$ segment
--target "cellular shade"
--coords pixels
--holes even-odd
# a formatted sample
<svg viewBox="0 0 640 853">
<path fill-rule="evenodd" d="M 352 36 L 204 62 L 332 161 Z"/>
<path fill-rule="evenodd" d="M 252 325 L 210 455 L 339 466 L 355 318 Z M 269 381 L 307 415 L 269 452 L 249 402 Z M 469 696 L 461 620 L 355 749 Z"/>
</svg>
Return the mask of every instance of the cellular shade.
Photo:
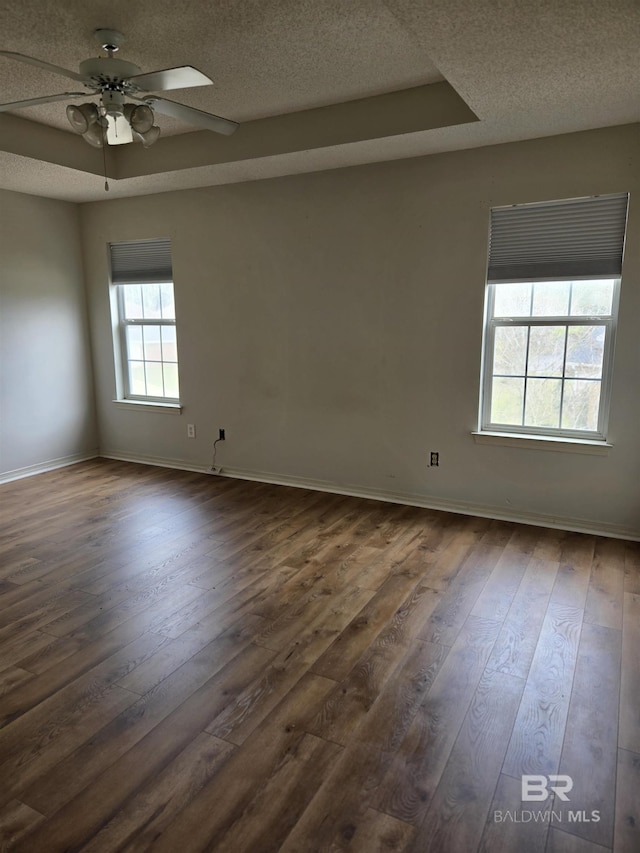
<svg viewBox="0 0 640 853">
<path fill-rule="evenodd" d="M 113 243 L 109 244 L 111 264 L 111 279 L 113 284 L 130 284 L 167 283 L 173 280 L 171 257 L 171 246 L 169 238 L 150 240 Z"/>
<path fill-rule="evenodd" d="M 494 208 L 491 212 L 490 243 L 487 283 L 542 279 L 553 280 L 589 277 L 619 277 L 621 273 L 628 202 L 628 193 L 621 193 L 568 200 Z"/>
</svg>

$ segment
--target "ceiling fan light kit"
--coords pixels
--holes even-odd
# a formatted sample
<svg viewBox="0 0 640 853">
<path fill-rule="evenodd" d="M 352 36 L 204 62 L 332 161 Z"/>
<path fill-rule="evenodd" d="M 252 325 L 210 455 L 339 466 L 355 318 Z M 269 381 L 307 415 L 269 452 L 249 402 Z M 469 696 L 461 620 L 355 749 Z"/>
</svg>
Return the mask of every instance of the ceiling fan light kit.
<svg viewBox="0 0 640 853">
<path fill-rule="evenodd" d="M 144 134 L 151 130 L 154 123 L 154 114 L 151 108 L 145 104 L 126 104 L 124 107 L 124 117 L 135 131 L 140 134 Z"/>
<path fill-rule="evenodd" d="M 75 105 L 68 105 L 66 109 L 66 114 L 73 130 L 79 134 L 84 134 L 88 130 L 90 125 L 98 121 L 100 116 L 98 108 L 94 103 L 87 103 L 79 106 Z"/>
<path fill-rule="evenodd" d="M 148 148 L 156 142 L 160 135 L 160 128 L 154 125 L 146 132 L 142 133 L 132 128 L 134 138 L 137 138 L 142 143 L 143 147 Z"/>
<path fill-rule="evenodd" d="M 83 136 L 86 142 L 94 147 L 103 148 L 104 140 L 104 132 L 108 125 L 107 119 L 103 116 L 95 103 L 87 103 L 79 105 L 68 105 L 66 109 L 66 114 L 73 131 Z"/>
<path fill-rule="evenodd" d="M 149 93 L 212 84 L 213 80 L 191 66 L 184 66 L 146 73 L 133 63 L 115 58 L 114 54 L 124 42 L 124 35 L 112 29 L 100 28 L 93 33 L 108 56 L 82 60 L 78 73 L 20 53 L 0 50 L 0 56 L 35 66 L 82 83 L 88 92 L 68 92 L 4 104 L 0 104 L 0 113 L 40 104 L 85 97 L 95 97 L 100 101 L 67 106 L 66 112 L 71 128 L 89 144 L 97 148 L 138 140 L 146 149 L 154 144 L 160 136 L 160 127 L 155 124 L 155 111 L 228 136 L 237 129 L 238 123 Z"/>
<path fill-rule="evenodd" d="M 105 143 L 106 128 L 104 123 L 106 119 L 102 118 L 99 121 L 91 125 L 87 131 L 82 135 L 84 140 L 93 147 L 102 148 Z"/>
</svg>

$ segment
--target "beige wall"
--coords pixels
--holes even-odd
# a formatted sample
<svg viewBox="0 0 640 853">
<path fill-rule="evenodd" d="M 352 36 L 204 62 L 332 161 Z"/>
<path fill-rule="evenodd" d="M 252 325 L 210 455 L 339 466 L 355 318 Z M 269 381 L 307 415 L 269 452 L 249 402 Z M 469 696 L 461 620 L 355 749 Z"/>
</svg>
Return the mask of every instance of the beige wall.
<svg viewBox="0 0 640 853">
<path fill-rule="evenodd" d="M 36 469 L 73 457 L 89 455 L 97 449 L 97 442 L 78 210 L 75 205 L 0 190 L 0 479 L 25 470 Z"/>
<path fill-rule="evenodd" d="M 229 469 L 271 479 L 299 478 L 340 488 L 513 517 L 529 517 L 598 529 L 640 534 L 639 364 L 640 277 L 639 128 L 624 127 L 317 174 L 84 205 L 81 209 L 102 448 L 108 454 L 170 461 L 189 466 L 207 466 L 218 427 L 227 429 L 227 441 L 219 447 L 218 463 Z M 622 191 L 632 192 L 609 433 L 614 446 L 607 457 L 475 444 L 471 434 L 477 423 L 482 318 L 489 210 L 491 206 Z M 173 244 L 183 416 L 122 411 L 112 404 L 115 392 L 107 278 L 106 241 L 169 236 Z M 441 467 L 427 468 L 428 451 L 440 451 Z M 197 424 L 197 440 L 188 440 L 186 422 Z"/>
</svg>

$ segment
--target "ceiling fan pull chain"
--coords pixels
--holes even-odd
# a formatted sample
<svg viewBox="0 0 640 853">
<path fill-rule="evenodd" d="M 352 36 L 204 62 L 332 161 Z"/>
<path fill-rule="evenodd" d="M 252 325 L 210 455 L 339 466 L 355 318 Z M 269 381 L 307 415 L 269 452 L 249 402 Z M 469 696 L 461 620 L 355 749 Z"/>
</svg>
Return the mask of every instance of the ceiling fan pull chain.
<svg viewBox="0 0 640 853">
<path fill-rule="evenodd" d="M 104 187 L 106 192 L 110 190 L 107 177 L 106 150 L 107 144 L 106 132 L 106 128 L 103 126 L 101 126 L 103 137 L 103 143 L 102 147 L 103 155 L 103 162 L 105 182 Z"/>
</svg>

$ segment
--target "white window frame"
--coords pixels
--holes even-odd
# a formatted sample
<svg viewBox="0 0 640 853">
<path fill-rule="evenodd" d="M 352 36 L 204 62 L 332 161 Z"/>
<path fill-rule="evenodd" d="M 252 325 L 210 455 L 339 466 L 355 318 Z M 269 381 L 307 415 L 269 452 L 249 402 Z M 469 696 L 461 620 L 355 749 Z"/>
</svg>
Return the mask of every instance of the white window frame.
<svg viewBox="0 0 640 853">
<path fill-rule="evenodd" d="M 130 326 L 171 326 L 176 328 L 176 319 L 155 318 L 141 319 L 126 319 L 124 307 L 124 289 L 131 286 L 126 284 L 115 284 L 117 305 L 120 352 L 120 364 L 122 376 L 123 394 L 123 401 L 179 405 L 180 401 L 179 397 L 164 397 L 149 395 L 134 395 L 130 389 L 129 366 L 129 358 L 126 329 Z M 142 286 L 149 284 L 169 284 L 165 281 L 160 282 L 143 282 Z M 177 361 L 178 367 L 178 382 L 179 380 L 179 361 Z M 148 360 L 142 359 L 143 363 Z"/>
<path fill-rule="evenodd" d="M 608 425 L 613 369 L 613 360 L 621 278 L 612 276 L 591 276 L 582 278 L 574 277 L 570 281 L 585 281 L 614 280 L 611 314 L 596 316 L 566 315 L 554 316 L 530 316 L 494 317 L 495 288 L 522 281 L 486 283 L 485 312 L 483 343 L 483 355 L 479 426 L 480 433 L 495 433 L 519 436 L 544 437 L 606 442 Z M 491 420 L 491 410 L 493 383 L 493 369 L 495 330 L 500 326 L 529 328 L 560 325 L 565 327 L 592 325 L 605 327 L 605 338 L 601 379 L 592 380 L 601 382 L 598 416 L 597 430 L 581 430 L 496 423 Z M 523 414 L 526 404 L 526 391 L 528 360 L 528 342 L 524 374 L 525 392 L 523 396 Z M 561 423 L 567 339 L 566 335 L 565 340 L 565 358 L 563 362 L 563 382 L 560 407 L 560 419 Z M 530 279 L 531 284 L 549 279 Z"/>
</svg>

